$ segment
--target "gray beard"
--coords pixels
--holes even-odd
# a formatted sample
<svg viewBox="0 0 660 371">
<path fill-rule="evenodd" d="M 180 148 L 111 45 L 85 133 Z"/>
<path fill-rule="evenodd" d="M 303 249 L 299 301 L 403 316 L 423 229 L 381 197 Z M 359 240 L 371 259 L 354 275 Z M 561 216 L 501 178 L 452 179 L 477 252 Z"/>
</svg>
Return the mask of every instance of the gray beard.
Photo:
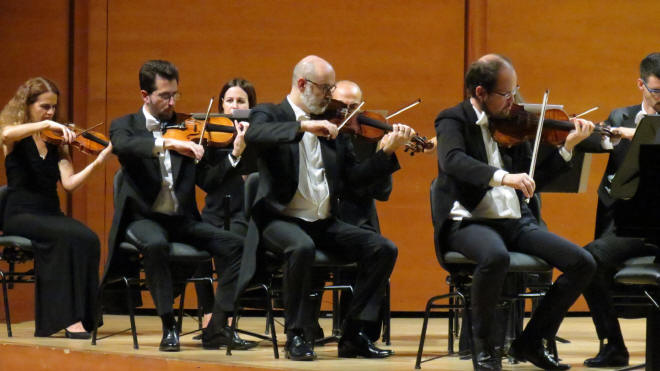
<svg viewBox="0 0 660 371">
<path fill-rule="evenodd" d="M 315 114 L 320 114 L 324 112 L 327 105 L 320 106 L 322 105 L 318 102 L 315 102 L 315 98 L 311 93 L 309 89 L 305 88 L 305 89 L 301 96 L 301 100 L 310 111 L 310 113 Z"/>
</svg>

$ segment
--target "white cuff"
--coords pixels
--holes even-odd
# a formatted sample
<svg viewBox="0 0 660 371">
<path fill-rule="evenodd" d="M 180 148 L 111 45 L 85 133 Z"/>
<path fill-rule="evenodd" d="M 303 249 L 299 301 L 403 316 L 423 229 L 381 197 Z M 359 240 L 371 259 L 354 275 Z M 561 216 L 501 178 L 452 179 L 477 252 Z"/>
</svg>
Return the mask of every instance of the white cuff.
<svg viewBox="0 0 660 371">
<path fill-rule="evenodd" d="M 164 151 L 163 144 L 164 146 L 164 139 L 161 137 L 157 138 L 156 137 L 153 149 L 153 154 L 156 156 L 160 156 Z"/>
<path fill-rule="evenodd" d="M 570 152 L 564 147 L 566 146 L 562 146 L 559 150 L 559 153 L 563 159 L 567 162 L 568 162 L 571 160 L 572 156 L 572 152 Z"/>
<path fill-rule="evenodd" d="M 510 173 L 505 170 L 499 169 L 494 173 L 492 178 L 488 184 L 492 187 L 501 186 L 504 175 L 508 174 Z"/>
<path fill-rule="evenodd" d="M 601 143 L 601 145 L 602 149 L 607 150 L 612 150 L 615 144 L 615 143 L 614 144 L 609 136 L 602 136 Z M 618 143 L 618 142 L 616 143 L 617 145 Z M 620 142 L 620 137 L 619 140 Z"/>
<path fill-rule="evenodd" d="M 234 168 L 237 166 L 241 158 L 241 156 L 236 157 L 232 155 L 234 154 L 229 153 L 228 156 L 230 163 Z"/>
</svg>

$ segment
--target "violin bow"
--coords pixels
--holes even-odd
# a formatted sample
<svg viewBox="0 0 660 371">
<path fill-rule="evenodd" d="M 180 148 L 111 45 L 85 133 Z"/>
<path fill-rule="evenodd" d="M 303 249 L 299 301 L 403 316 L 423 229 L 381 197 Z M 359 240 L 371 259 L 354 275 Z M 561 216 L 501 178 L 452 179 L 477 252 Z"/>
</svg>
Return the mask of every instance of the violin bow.
<svg viewBox="0 0 660 371">
<path fill-rule="evenodd" d="M 356 114 L 358 113 L 360 108 L 365 104 L 365 101 L 362 101 L 344 120 L 338 127 L 337 129 L 338 131 L 342 129 L 345 124 Z"/>
<path fill-rule="evenodd" d="M 544 118 L 546 111 L 549 93 L 549 89 L 545 91 L 542 105 L 541 110 L 539 117 L 539 121 L 537 127 L 537 131 L 534 145 L 533 149 L 532 156 L 529 173 L 529 175 L 533 180 L 534 176 L 535 166 L 537 161 L 538 153 L 540 145 L 542 133 L 543 128 Z M 529 203 L 529 197 L 524 201 Z"/>
<path fill-rule="evenodd" d="M 201 145 L 202 143 L 206 128 L 209 118 L 211 108 L 214 101 L 214 97 L 211 97 L 205 116 L 204 122 L 201 133 L 200 139 L 198 144 Z"/>
<path fill-rule="evenodd" d="M 90 131 L 95 128 L 104 124 L 104 122 L 101 122 L 91 127 L 81 131 L 80 133 L 75 136 L 78 136 L 82 135 Z"/>
<path fill-rule="evenodd" d="M 410 104 L 402 108 L 387 116 L 386 115 L 386 120 L 388 120 L 393 117 L 398 115 L 403 112 L 421 103 L 421 98 L 418 98 L 417 100 Z"/>
</svg>

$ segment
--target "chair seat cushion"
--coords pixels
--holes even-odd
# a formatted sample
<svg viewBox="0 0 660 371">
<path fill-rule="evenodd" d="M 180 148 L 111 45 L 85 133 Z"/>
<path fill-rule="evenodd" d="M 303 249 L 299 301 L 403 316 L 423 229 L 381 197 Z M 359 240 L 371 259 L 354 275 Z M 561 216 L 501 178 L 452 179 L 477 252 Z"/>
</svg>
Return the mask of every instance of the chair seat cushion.
<svg viewBox="0 0 660 371">
<path fill-rule="evenodd" d="M 510 257 L 509 272 L 543 272 L 552 270 L 552 267 L 542 259 L 528 254 L 517 252 L 509 252 Z M 469 259 L 459 252 L 454 251 L 450 251 L 445 253 L 443 257 L 446 265 L 473 265 L 477 263 Z"/>
<path fill-rule="evenodd" d="M 624 263 L 625 266 L 636 265 L 640 265 L 653 264 L 654 260 L 655 260 L 655 256 L 641 256 L 639 257 L 634 257 L 627 260 Z"/>
<path fill-rule="evenodd" d="M 177 242 L 173 242 L 169 244 L 169 255 L 170 261 L 185 262 L 200 262 L 212 259 L 211 256 L 207 251 L 197 249 L 190 245 Z M 127 242 L 122 242 L 119 247 L 127 252 L 136 254 L 140 251 L 134 244 Z"/>
<path fill-rule="evenodd" d="M 33 244 L 32 246 L 32 241 L 24 237 L 19 236 L 5 235 L 0 235 L 0 246 L 13 246 L 21 248 L 28 250 L 32 250 Z"/>
<path fill-rule="evenodd" d="M 656 286 L 660 285 L 660 264 L 638 264 L 624 267 L 615 274 L 614 278 L 617 283 L 632 285 L 652 285 Z"/>
<path fill-rule="evenodd" d="M 347 266 L 356 265 L 356 263 L 352 263 L 338 257 L 330 253 L 330 254 L 321 250 L 315 250 L 315 254 L 314 267 L 328 267 Z"/>
</svg>

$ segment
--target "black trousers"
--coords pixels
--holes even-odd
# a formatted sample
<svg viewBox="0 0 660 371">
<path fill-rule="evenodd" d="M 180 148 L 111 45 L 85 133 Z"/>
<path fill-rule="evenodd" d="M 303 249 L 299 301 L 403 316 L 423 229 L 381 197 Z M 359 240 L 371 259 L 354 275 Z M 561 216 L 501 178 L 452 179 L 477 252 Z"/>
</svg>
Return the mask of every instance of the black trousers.
<svg viewBox="0 0 660 371">
<path fill-rule="evenodd" d="M 202 281 L 198 282 L 195 282 L 195 287 L 199 306 L 204 314 L 212 313 L 214 304 L 214 298 L 213 285 L 207 281 Z M 244 218 L 236 218 L 231 220 L 230 227 L 230 232 L 245 237 L 247 233 L 247 223 Z M 195 273 L 195 277 L 200 277 L 211 276 L 214 268 L 212 262 L 204 263 L 199 265 Z M 215 225 L 216 227 L 224 229 L 224 226 L 219 225 Z M 209 221 L 204 221 L 213 224 Z"/>
<path fill-rule="evenodd" d="M 128 226 L 127 231 L 140 241 L 143 251 L 143 263 L 148 287 L 155 303 L 158 314 L 162 315 L 173 311 L 173 305 L 174 295 L 172 273 L 168 255 L 170 241 L 186 243 L 203 250 L 207 251 L 213 256 L 219 277 L 213 309 L 213 313 L 220 313 L 234 310 L 233 300 L 236 288 L 236 279 L 238 275 L 243 244 L 243 237 L 213 226 L 207 223 L 179 216 L 159 216 L 151 219 L 141 219 L 133 222 Z"/>
<path fill-rule="evenodd" d="M 593 257 L 585 250 L 565 239 L 540 228 L 526 204 L 521 203 L 522 218 L 518 219 L 465 220 L 461 222 L 454 222 L 447 236 L 449 249 L 460 252 L 477 263 L 473 276 L 471 292 L 474 336 L 483 339 L 489 339 L 496 308 L 500 298 L 504 281 L 509 265 L 509 250 L 530 254 L 543 259 L 563 272 L 542 300 L 521 336 L 530 340 L 539 340 L 543 338 L 554 338 L 565 314 L 591 280 L 596 267 Z"/>
<path fill-rule="evenodd" d="M 610 292 L 614 282 L 613 277 L 624 261 L 630 258 L 639 256 L 656 255 L 655 248 L 645 245 L 642 239 L 618 237 L 613 233 L 612 225 L 605 234 L 587 245 L 585 249 L 592 254 L 597 264 L 597 269 L 593 280 L 583 293 L 589 307 L 598 337 L 602 340 L 607 338 L 610 343 L 615 342 L 623 345 L 623 340 L 619 323 Z"/>
<path fill-rule="evenodd" d="M 353 300 L 347 314 L 349 320 L 374 322 L 378 319 L 383 290 L 392 272 L 398 252 L 397 248 L 391 241 L 376 233 L 343 222 L 333 217 L 315 222 L 306 222 L 299 219 L 280 216 L 266 222 L 262 229 L 262 237 L 264 246 L 284 258 L 284 295 L 286 328 L 288 333 L 312 331 L 315 322 L 310 314 L 314 311 L 314 304 L 310 299 L 310 293 L 313 288 L 312 279 L 312 270 L 316 248 L 321 249 L 335 256 L 339 256 L 348 261 L 358 263 L 358 270 Z"/>
</svg>

